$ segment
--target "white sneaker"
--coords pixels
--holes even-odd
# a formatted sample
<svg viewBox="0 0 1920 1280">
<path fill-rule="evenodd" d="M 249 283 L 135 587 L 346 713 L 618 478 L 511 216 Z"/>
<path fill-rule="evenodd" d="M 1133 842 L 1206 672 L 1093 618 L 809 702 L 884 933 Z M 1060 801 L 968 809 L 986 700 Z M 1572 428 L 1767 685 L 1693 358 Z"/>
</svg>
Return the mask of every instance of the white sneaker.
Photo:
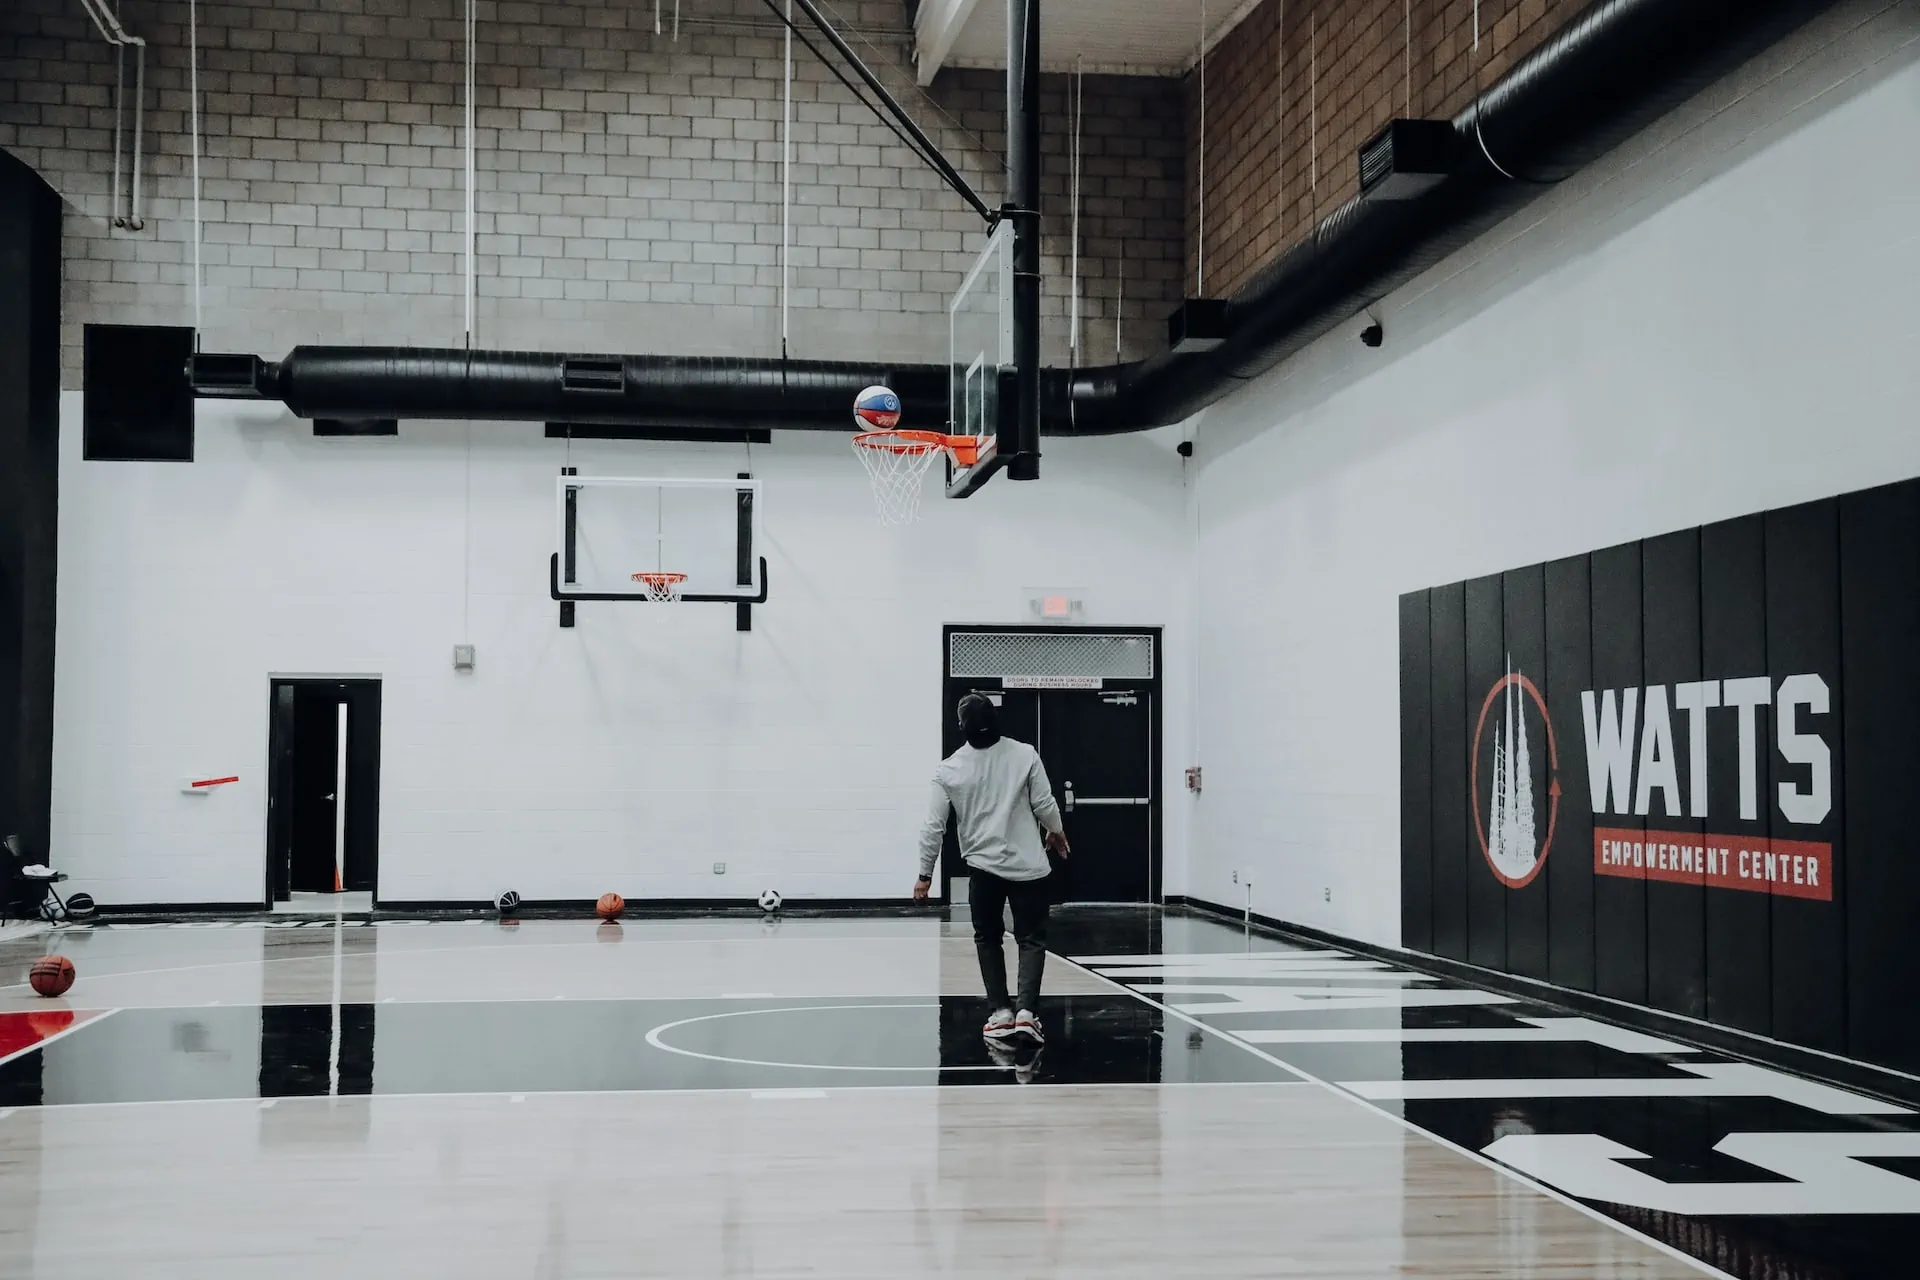
<svg viewBox="0 0 1920 1280">
<path fill-rule="evenodd" d="M 1013 1035 L 1016 1029 L 1016 1022 L 1013 1010 L 1002 1008 L 992 1013 L 983 1027 L 983 1036 L 990 1040 L 1003 1040 Z"/>
<path fill-rule="evenodd" d="M 1036 1043 L 1044 1043 L 1045 1038 L 1042 1031 L 1040 1019 L 1030 1011 L 1024 1009 L 1019 1012 L 1012 1025 L 1011 1033 L 1022 1033 L 1028 1036 Z"/>
</svg>

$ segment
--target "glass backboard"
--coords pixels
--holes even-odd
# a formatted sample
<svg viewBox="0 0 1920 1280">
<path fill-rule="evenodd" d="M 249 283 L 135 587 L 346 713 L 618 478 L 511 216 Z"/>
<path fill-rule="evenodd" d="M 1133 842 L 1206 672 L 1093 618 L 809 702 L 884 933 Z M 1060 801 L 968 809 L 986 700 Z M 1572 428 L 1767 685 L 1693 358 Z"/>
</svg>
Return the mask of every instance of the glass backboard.
<svg viewBox="0 0 1920 1280">
<path fill-rule="evenodd" d="M 1002 393 L 1014 370 L 1013 314 L 1013 224 L 1004 220 L 990 234 L 987 244 L 954 295 L 950 310 L 950 434 L 975 436 L 983 440 L 979 463 L 961 471 L 949 470 L 949 494 L 960 488 L 969 493 L 998 467 L 990 441 L 998 435 L 1005 398 Z"/>
<path fill-rule="evenodd" d="M 574 475 L 560 477 L 557 486 L 555 585 L 557 596 L 647 596 L 646 584 L 633 578 L 636 573 L 684 573 L 686 597 L 752 599 L 761 592 L 760 481 L 748 479 L 599 477 Z"/>
</svg>

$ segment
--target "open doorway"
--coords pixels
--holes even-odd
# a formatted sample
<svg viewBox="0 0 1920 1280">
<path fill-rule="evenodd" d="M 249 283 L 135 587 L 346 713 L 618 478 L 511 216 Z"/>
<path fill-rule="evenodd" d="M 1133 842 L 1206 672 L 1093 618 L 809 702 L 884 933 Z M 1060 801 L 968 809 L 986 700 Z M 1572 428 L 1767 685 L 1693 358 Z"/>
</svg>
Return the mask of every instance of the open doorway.
<svg viewBox="0 0 1920 1280">
<path fill-rule="evenodd" d="M 1161 899 L 1159 774 L 1161 749 L 1158 707 L 1161 633 L 1156 629 L 959 626 L 945 628 L 946 668 L 941 709 L 944 754 L 962 744 L 953 709 L 964 694 L 979 691 L 999 705 L 1002 732 L 1037 748 L 1052 784 L 1075 855 L 1060 868 L 1056 902 L 1151 904 Z M 950 822 L 940 866 L 942 896 L 953 901 L 952 879 L 964 873 Z"/>
<path fill-rule="evenodd" d="M 269 797 L 266 876 L 267 906 L 279 910 L 370 910 L 377 897 L 381 682 L 378 678 L 275 677 L 270 688 Z"/>
</svg>

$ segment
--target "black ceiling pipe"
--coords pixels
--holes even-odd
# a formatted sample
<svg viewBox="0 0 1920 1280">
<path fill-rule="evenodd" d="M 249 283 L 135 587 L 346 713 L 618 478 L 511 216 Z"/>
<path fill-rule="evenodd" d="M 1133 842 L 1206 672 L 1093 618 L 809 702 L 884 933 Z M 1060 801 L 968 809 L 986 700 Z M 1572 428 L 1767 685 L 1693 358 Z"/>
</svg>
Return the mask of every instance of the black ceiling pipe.
<svg viewBox="0 0 1920 1280">
<path fill-rule="evenodd" d="M 1097 368 L 1042 371 L 1042 430 L 1049 435 L 1118 433 L 1175 424 L 1225 396 L 1453 251 L 1550 184 L 1600 155 L 1743 60 L 1831 5 L 1834 0 L 1597 0 L 1452 119 L 1462 161 L 1454 174 L 1412 199 L 1353 198 L 1228 299 L 1226 340 L 1213 349 Z M 278 365 L 259 365 L 252 394 L 281 400 L 302 417 L 511 419 L 657 426 L 850 430 L 852 397 L 865 386 L 883 382 L 902 394 L 907 426 L 944 423 L 948 414 L 947 366 L 649 356 L 596 356 L 392 348 L 300 347 Z M 232 384 L 195 377 L 200 394 L 236 395 Z"/>
<path fill-rule="evenodd" d="M 948 372 L 943 365 L 759 360 L 725 358 L 301 346 L 277 364 L 263 366 L 255 381 L 260 394 L 283 401 L 298 416 L 310 418 L 477 419 L 668 427 L 851 429 L 853 399 L 865 386 L 887 385 L 900 394 L 907 422 L 944 422 L 948 412 Z"/>
</svg>

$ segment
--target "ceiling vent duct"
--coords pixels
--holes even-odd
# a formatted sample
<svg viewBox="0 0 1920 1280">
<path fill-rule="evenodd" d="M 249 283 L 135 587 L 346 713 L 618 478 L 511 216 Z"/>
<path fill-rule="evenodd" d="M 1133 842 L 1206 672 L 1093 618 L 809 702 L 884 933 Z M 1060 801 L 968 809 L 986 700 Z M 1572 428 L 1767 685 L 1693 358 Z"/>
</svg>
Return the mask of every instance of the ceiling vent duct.
<svg viewBox="0 0 1920 1280">
<path fill-rule="evenodd" d="M 562 386 L 565 391 L 591 392 L 619 394 L 625 390 L 624 363 L 617 358 L 569 357 L 564 360 L 562 371 Z"/>
<path fill-rule="evenodd" d="M 1169 350 L 1176 354 L 1189 354 L 1210 351 L 1220 346 L 1228 336 L 1228 303 L 1219 299 L 1186 299 L 1167 319 Z"/>
<path fill-rule="evenodd" d="M 1451 174 L 1457 165 L 1460 138 L 1450 121 L 1396 118 L 1365 144 L 1358 154 L 1360 188 L 1363 197 L 1381 200 L 1406 200 L 1420 196 Z"/>
</svg>

